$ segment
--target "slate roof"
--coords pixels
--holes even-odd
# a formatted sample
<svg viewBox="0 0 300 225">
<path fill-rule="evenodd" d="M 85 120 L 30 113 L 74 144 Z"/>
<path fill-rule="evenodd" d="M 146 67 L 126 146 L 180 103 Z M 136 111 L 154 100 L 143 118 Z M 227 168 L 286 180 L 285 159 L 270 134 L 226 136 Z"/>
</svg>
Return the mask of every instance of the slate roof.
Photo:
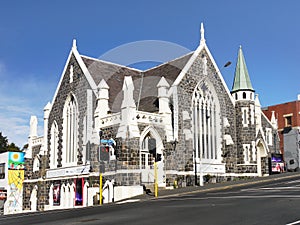
<svg viewBox="0 0 300 225">
<path fill-rule="evenodd" d="M 157 88 L 156 86 L 163 75 L 171 86 L 190 58 L 193 54 L 192 52 L 188 54 L 168 62 L 147 70 L 143 71 L 128 67 L 111 63 L 81 55 L 82 59 L 89 71 L 97 86 L 103 78 L 106 81 L 109 87 L 109 106 L 112 112 L 119 112 L 123 97 L 122 89 L 124 80 L 124 76 L 132 76 L 135 88 L 134 93 L 134 98 L 139 110 L 149 112 L 157 112 L 158 110 Z M 141 84 L 142 86 L 141 95 L 139 105 L 138 103 Z"/>
</svg>

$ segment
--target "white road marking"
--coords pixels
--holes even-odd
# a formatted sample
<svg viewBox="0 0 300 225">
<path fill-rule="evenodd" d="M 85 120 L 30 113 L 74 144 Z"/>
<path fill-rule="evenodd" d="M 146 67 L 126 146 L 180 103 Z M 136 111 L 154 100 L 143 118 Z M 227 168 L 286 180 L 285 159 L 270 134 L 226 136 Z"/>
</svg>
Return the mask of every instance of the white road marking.
<svg viewBox="0 0 300 225">
<path fill-rule="evenodd" d="M 250 192 L 265 191 L 274 191 L 285 190 L 296 191 L 300 191 L 300 187 L 295 186 L 293 187 L 279 187 L 263 188 L 257 188 L 243 189 L 240 191 L 245 192 Z"/>
<path fill-rule="evenodd" d="M 286 224 L 287 225 L 293 225 L 300 224 L 300 220 L 290 223 Z"/>
<path fill-rule="evenodd" d="M 300 183 L 300 180 L 299 179 L 297 180 L 287 182 L 288 184 L 293 183 Z"/>
<path fill-rule="evenodd" d="M 136 202 L 140 201 L 140 199 L 130 199 L 132 200 L 127 200 L 115 203 L 118 204 L 123 204 L 127 203 Z"/>
</svg>

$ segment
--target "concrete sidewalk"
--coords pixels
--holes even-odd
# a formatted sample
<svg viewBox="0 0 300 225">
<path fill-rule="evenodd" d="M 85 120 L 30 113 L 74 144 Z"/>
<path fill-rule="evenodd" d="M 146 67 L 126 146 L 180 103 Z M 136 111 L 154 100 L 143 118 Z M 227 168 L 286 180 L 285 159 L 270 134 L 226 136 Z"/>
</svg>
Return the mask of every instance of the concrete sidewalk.
<svg viewBox="0 0 300 225">
<path fill-rule="evenodd" d="M 158 197 L 156 198 L 163 198 L 167 197 L 178 196 L 186 194 L 205 192 L 220 190 L 224 190 L 236 187 L 248 186 L 249 185 L 261 183 L 270 183 L 275 180 L 281 180 L 293 178 L 296 179 L 300 179 L 300 172 L 285 172 L 287 173 L 276 174 L 265 177 L 259 177 L 240 180 L 232 181 L 225 182 L 212 184 L 212 183 L 208 184 L 204 184 L 204 186 L 188 186 L 183 188 L 169 189 L 159 189 L 158 192 Z M 144 193 L 143 195 L 136 196 L 130 199 L 133 200 L 145 200 L 156 199 L 153 192 L 148 194 Z"/>
</svg>

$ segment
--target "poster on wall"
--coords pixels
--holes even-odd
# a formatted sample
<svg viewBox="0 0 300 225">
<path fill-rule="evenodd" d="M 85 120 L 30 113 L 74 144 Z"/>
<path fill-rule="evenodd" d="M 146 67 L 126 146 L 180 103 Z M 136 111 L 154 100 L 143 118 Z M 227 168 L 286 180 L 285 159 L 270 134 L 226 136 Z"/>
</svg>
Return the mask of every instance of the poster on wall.
<svg viewBox="0 0 300 225">
<path fill-rule="evenodd" d="M 75 194 L 75 205 L 78 206 L 82 206 L 83 204 L 83 186 L 84 182 L 83 178 L 79 178 L 75 179 L 75 185 L 76 189 Z"/>
<path fill-rule="evenodd" d="M 60 194 L 61 190 L 60 192 L 61 187 L 60 183 L 57 183 L 53 185 L 53 205 L 56 206 L 60 205 Z"/>
<path fill-rule="evenodd" d="M 8 169 L 14 170 L 15 169 L 24 169 L 24 152 L 9 152 L 8 157 Z"/>
</svg>

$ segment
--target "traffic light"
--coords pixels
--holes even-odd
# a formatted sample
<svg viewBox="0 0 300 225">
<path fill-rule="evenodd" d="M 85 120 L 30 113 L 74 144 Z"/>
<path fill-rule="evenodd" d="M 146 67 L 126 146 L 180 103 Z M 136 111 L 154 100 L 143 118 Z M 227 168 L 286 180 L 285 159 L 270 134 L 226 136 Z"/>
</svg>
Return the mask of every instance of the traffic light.
<svg viewBox="0 0 300 225">
<path fill-rule="evenodd" d="M 100 146 L 99 157 L 101 162 L 102 161 L 109 161 L 109 146 Z"/>
<path fill-rule="evenodd" d="M 158 162 L 162 160 L 162 154 L 157 153 L 156 156 L 156 162 Z"/>
</svg>

